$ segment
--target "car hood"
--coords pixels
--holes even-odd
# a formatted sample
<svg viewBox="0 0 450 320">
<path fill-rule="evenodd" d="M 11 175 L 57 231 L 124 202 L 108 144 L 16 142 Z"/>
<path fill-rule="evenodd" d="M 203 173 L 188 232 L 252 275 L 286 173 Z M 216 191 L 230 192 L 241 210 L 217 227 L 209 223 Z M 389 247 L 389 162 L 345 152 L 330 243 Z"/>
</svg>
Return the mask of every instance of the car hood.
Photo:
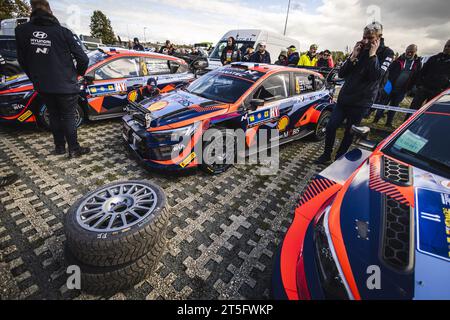
<svg viewBox="0 0 450 320">
<path fill-rule="evenodd" d="M 24 74 L 20 74 L 14 76 L 8 77 L 4 80 L 6 81 L 0 83 L 0 94 L 2 90 L 3 91 L 14 90 L 19 89 L 22 87 L 28 87 L 32 84 L 28 77 Z"/>
<path fill-rule="evenodd" d="M 170 125 L 190 120 L 194 121 L 198 118 L 206 115 L 218 113 L 218 114 L 225 113 L 228 109 L 230 105 L 200 97 L 182 90 L 178 90 L 168 94 L 163 94 L 155 98 L 141 102 L 141 106 L 151 113 L 153 119 L 151 127 L 156 127 Z"/>
<path fill-rule="evenodd" d="M 332 210 L 330 221 L 340 221 L 340 229 L 330 228 L 334 239 L 339 238 L 343 240 L 351 270 L 362 299 L 436 299 L 450 297 L 450 252 L 449 248 L 450 244 L 450 182 L 443 178 L 407 165 L 381 154 L 375 154 L 363 164 L 347 188 L 343 188 L 340 192 L 345 193 L 339 203 L 334 203 L 340 210 Z M 380 270 L 381 290 L 369 288 L 368 281 L 373 274 L 378 274 Z M 338 260 L 343 264 L 341 255 Z"/>
</svg>

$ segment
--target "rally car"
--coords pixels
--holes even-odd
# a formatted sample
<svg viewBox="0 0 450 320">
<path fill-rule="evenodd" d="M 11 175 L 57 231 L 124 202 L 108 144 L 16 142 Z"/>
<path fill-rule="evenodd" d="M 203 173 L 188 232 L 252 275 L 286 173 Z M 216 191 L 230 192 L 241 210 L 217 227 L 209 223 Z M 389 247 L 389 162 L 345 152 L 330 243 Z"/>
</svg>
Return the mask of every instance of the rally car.
<svg viewBox="0 0 450 320">
<path fill-rule="evenodd" d="M 450 299 L 450 141 L 446 135 L 450 126 L 450 89 L 424 107 L 390 137 L 378 146 L 363 138 L 358 145 L 366 147 L 353 150 L 317 176 L 305 191 L 295 212 L 294 221 L 285 238 L 280 254 L 277 258 L 273 280 L 273 294 L 276 299 L 307 300 L 313 299 L 352 300 L 409 300 Z M 369 128 L 353 128 L 359 135 L 368 134 Z"/>
<path fill-rule="evenodd" d="M 124 116 L 124 108 L 127 104 L 127 96 L 130 91 L 145 84 L 150 77 L 157 77 L 160 87 L 164 91 L 173 90 L 176 86 L 188 83 L 195 79 L 195 75 L 184 60 L 155 53 L 140 52 L 121 49 L 115 49 L 105 48 L 89 53 L 89 68 L 85 77 L 80 78 L 81 93 L 77 110 L 77 122 L 79 126 L 84 119 L 97 120 Z M 19 123 L 37 123 L 45 127 L 49 127 L 49 120 L 47 108 L 26 75 L 17 75 L 0 82 L 0 122 Z"/>
<path fill-rule="evenodd" d="M 278 129 L 279 135 L 271 138 L 281 144 L 311 135 L 318 140 L 325 138 L 325 130 L 333 108 L 332 100 L 334 89 L 321 74 L 306 70 L 277 66 L 247 63 L 235 63 L 230 66 L 226 66 L 215 70 L 194 81 L 190 86 L 137 103 L 131 101 L 128 107 L 130 113 L 123 118 L 124 128 L 123 136 L 134 154 L 150 169 L 177 170 L 199 167 L 212 174 L 219 174 L 231 167 L 231 160 L 235 155 L 232 138 L 222 139 L 222 150 L 217 152 L 211 161 L 202 161 L 202 154 L 209 154 L 214 143 L 205 143 L 199 148 L 203 135 L 212 128 L 222 131 L 224 136 L 229 134 L 230 129 L 244 131 L 247 151 L 255 145 L 258 132 L 262 129 Z"/>
</svg>

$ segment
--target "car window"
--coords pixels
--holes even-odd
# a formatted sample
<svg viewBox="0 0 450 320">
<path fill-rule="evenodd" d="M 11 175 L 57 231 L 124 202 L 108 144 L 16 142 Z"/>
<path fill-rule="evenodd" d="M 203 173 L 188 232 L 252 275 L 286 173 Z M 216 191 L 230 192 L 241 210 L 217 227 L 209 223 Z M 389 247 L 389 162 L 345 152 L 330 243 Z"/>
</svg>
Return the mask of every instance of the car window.
<svg viewBox="0 0 450 320">
<path fill-rule="evenodd" d="M 194 81 L 187 89 L 187 91 L 207 99 L 228 103 L 234 103 L 247 91 L 248 91 L 253 84 L 253 82 L 238 77 L 222 74 L 220 70 L 211 72 Z"/>
<path fill-rule="evenodd" d="M 407 127 L 404 132 L 400 135 L 383 150 L 387 154 L 420 168 L 437 173 L 450 178 L 450 139 L 443 139 L 450 125 L 450 116 L 438 114 L 429 114 L 425 113 Z"/>
<path fill-rule="evenodd" d="M 139 63 L 138 58 L 129 58 L 124 58 L 115 60 L 100 68 L 96 70 L 95 75 L 95 79 L 98 80 L 115 79 L 126 78 L 139 77 Z"/>
<path fill-rule="evenodd" d="M 289 74 L 285 73 L 285 74 L 274 75 L 265 81 L 263 83 L 257 90 L 253 96 L 253 99 L 261 99 L 266 101 L 270 101 L 284 99 L 290 97 L 290 79 Z"/>
<path fill-rule="evenodd" d="M 296 95 L 298 95 L 316 91 L 317 89 L 317 85 L 316 80 L 321 81 L 321 80 L 313 75 L 308 74 L 304 73 L 296 73 L 295 76 L 295 91 Z M 322 84 L 319 89 L 323 89 L 323 81 Z"/>
<path fill-rule="evenodd" d="M 145 63 L 143 67 L 143 74 L 146 75 L 155 75 L 170 74 L 171 72 L 170 68 L 169 67 L 169 61 L 165 59 L 164 59 L 145 58 Z"/>
<path fill-rule="evenodd" d="M 172 74 L 180 73 L 184 73 L 188 71 L 188 69 L 187 65 L 181 65 L 179 62 L 175 61 L 169 60 L 169 64 L 170 70 Z"/>
</svg>

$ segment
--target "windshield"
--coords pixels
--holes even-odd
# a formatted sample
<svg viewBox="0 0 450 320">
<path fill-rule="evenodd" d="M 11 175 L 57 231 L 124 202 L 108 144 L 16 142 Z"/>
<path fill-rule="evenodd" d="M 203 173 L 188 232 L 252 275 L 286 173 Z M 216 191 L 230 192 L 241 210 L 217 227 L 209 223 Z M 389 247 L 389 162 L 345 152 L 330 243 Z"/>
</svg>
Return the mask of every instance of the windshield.
<svg viewBox="0 0 450 320">
<path fill-rule="evenodd" d="M 227 41 L 222 41 L 217 44 L 217 45 L 214 50 L 211 54 L 209 58 L 211 59 L 215 59 L 220 60 L 220 59 L 222 52 L 227 45 Z M 237 41 L 236 44 L 238 49 L 241 50 L 241 53 L 244 54 L 247 47 L 251 46 L 254 47 L 255 42 L 253 41 Z"/>
<path fill-rule="evenodd" d="M 219 71 L 215 71 L 205 75 L 192 83 L 187 89 L 187 91 L 194 94 L 208 99 L 226 103 L 235 103 L 254 83 L 253 81 L 235 76 L 224 74 Z"/>
<path fill-rule="evenodd" d="M 90 67 L 108 58 L 108 55 L 99 51 L 93 51 L 88 53 L 89 61 L 89 67 Z"/>
<path fill-rule="evenodd" d="M 397 138 L 384 150 L 387 154 L 421 169 L 435 173 L 450 179 L 450 140 L 446 135 L 450 126 L 450 115 L 441 114 L 425 113 L 415 121 Z"/>
</svg>

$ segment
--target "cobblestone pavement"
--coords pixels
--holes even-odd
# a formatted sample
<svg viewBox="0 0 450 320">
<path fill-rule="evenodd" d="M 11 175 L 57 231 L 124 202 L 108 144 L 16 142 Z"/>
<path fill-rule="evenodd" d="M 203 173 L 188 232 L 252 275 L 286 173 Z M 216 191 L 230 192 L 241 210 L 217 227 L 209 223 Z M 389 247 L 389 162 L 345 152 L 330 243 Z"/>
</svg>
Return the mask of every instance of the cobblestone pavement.
<svg viewBox="0 0 450 320">
<path fill-rule="evenodd" d="M 210 176 L 199 171 L 181 176 L 170 176 L 146 172 L 129 155 L 122 143 L 120 132 L 120 121 L 87 123 L 79 130 L 81 143 L 92 147 L 93 153 L 79 160 L 68 160 L 50 155 L 52 148 L 51 134 L 33 129 L 0 129 L 0 175 L 18 173 L 21 179 L 13 185 L 0 191 L 0 299 L 99 299 L 66 289 L 66 267 L 63 256 L 64 235 L 62 222 L 64 214 L 75 201 L 88 192 L 110 182 L 133 179 L 145 179 L 159 184 L 166 192 L 172 214 L 168 231 L 169 244 L 156 272 L 153 276 L 133 289 L 106 299 L 269 299 L 273 259 L 292 220 L 293 210 L 301 193 L 309 181 L 320 169 L 312 164 L 322 145 L 307 140 L 295 142 L 281 148 L 281 161 L 279 173 L 273 176 L 261 176 L 257 166 L 238 166 L 219 176 Z"/>
</svg>

